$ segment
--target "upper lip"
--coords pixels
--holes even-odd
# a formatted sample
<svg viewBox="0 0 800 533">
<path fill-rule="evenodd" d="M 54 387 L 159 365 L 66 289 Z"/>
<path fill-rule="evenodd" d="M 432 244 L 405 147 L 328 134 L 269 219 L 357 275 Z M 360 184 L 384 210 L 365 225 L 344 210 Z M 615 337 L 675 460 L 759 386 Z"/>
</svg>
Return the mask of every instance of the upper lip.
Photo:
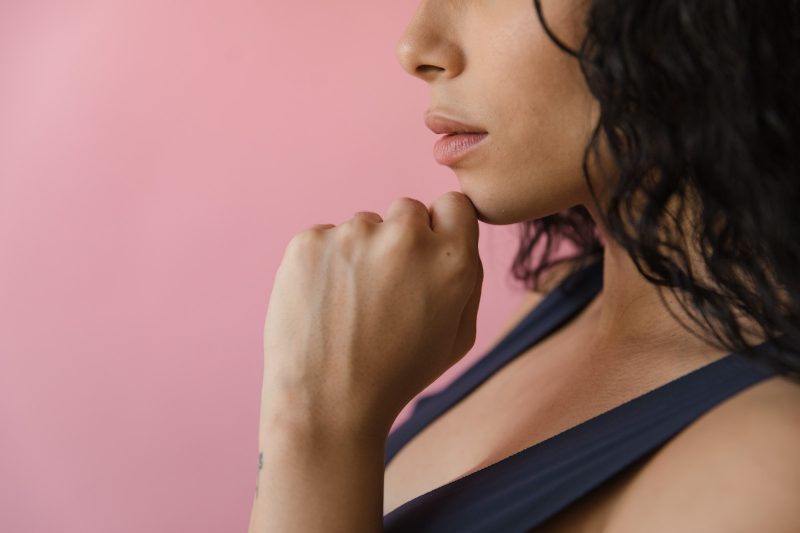
<svg viewBox="0 0 800 533">
<path fill-rule="evenodd" d="M 448 118 L 429 111 L 425 113 L 424 121 L 427 127 L 437 134 L 464 133 L 486 133 L 486 130 L 478 126 L 471 125 Z"/>
</svg>

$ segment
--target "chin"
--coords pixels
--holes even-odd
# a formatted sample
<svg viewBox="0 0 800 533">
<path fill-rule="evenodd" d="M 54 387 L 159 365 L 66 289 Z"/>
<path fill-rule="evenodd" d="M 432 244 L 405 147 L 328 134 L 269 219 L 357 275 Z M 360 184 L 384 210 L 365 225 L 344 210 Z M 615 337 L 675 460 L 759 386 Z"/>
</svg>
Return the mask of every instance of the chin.
<svg viewBox="0 0 800 533">
<path fill-rule="evenodd" d="M 559 211 L 558 207 L 550 205 L 535 205 L 535 202 L 526 202 L 524 197 L 517 196 L 507 197 L 502 194 L 489 191 L 471 191 L 467 188 L 462 187 L 462 191 L 471 201 L 475 207 L 477 219 L 482 222 L 493 225 L 509 225 L 543 217 Z"/>
<path fill-rule="evenodd" d="M 462 192 L 471 200 L 476 210 L 477 219 L 482 222 L 493 225 L 508 225 L 523 222 L 530 219 L 522 212 L 512 206 L 507 205 L 498 198 L 471 194 L 465 191 Z"/>
<path fill-rule="evenodd" d="M 469 198 L 475 207 L 478 220 L 491 225 L 510 225 L 538 219 L 560 212 L 583 202 L 584 185 L 576 180 L 574 185 L 565 187 L 565 180 L 549 180 L 541 179 L 535 189 L 509 185 L 509 180 L 503 180 L 503 185 L 490 186 L 488 176 L 466 176 L 462 174 L 460 178 L 461 192 Z M 530 178 L 528 184 L 536 181 Z"/>
<path fill-rule="evenodd" d="M 482 222 L 494 225 L 506 225 L 515 223 L 520 221 L 515 214 L 515 210 L 509 209 L 508 201 L 491 188 L 481 187 L 476 187 L 474 181 L 475 180 L 465 179 L 463 173 L 458 174 L 462 193 L 467 196 L 475 207 L 477 219 Z"/>
<path fill-rule="evenodd" d="M 508 225 L 517 223 L 525 220 L 518 217 L 509 216 L 507 212 L 503 210 L 497 212 L 493 211 L 484 211 L 477 207 L 477 218 L 482 222 L 493 225 Z"/>
</svg>

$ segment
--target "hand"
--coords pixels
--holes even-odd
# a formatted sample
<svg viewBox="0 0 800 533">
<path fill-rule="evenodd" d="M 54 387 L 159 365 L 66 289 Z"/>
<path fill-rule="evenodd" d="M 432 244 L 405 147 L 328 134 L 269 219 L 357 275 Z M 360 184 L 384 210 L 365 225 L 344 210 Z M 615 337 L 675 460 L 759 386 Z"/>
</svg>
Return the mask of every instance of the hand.
<svg viewBox="0 0 800 533">
<path fill-rule="evenodd" d="M 261 411 L 294 409 L 298 415 L 312 417 L 315 423 L 343 428 L 387 432 L 404 406 L 473 348 L 475 342 L 477 313 L 484 274 L 478 248 L 478 226 L 475 207 L 463 193 L 449 192 L 441 196 L 428 208 L 417 200 L 402 197 L 391 204 L 384 220 L 377 213 L 359 212 L 341 225 L 317 224 L 292 237 L 274 279 L 264 327 L 264 377 Z"/>
</svg>

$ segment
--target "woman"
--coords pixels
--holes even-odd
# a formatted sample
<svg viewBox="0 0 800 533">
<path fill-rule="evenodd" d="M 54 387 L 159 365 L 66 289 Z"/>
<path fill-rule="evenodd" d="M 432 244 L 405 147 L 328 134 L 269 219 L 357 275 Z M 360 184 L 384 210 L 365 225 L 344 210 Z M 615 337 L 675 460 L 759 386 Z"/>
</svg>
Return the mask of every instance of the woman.
<svg viewBox="0 0 800 533">
<path fill-rule="evenodd" d="M 800 129 L 797 99 L 800 2 L 593 0 L 422 0 L 397 49 L 402 68 L 429 84 L 433 103 L 425 115 L 427 127 L 447 135 L 434 148 L 437 161 L 454 169 L 463 193 L 446 193 L 430 206 L 409 198 L 396 200 L 385 215 L 361 211 L 342 225 L 317 224 L 292 239 L 277 274 L 266 317 L 258 482 L 249 531 L 602 531 L 607 533 L 697 531 L 800 531 L 800 413 L 798 299 L 800 161 L 794 149 Z M 420 399 L 410 420 L 388 436 L 399 410 L 472 348 L 483 273 L 477 247 L 478 219 L 491 224 L 524 223 L 515 274 L 534 289 L 485 357 L 441 393 Z M 580 251 L 568 262 L 552 263 L 547 252 L 533 270 L 528 264 L 533 244 L 556 244 L 560 238 L 572 239 Z"/>
</svg>

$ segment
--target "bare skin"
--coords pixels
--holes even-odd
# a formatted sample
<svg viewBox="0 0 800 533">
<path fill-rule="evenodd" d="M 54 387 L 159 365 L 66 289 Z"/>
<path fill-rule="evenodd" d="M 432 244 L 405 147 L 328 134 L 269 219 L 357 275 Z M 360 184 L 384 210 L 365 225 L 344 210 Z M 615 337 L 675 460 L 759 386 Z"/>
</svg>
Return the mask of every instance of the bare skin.
<svg viewBox="0 0 800 533">
<path fill-rule="evenodd" d="M 791 495 L 797 496 L 800 472 L 791 445 L 798 442 L 797 405 L 800 400 L 800 387 L 784 378 L 772 378 L 742 392 L 711 410 L 653 456 L 648 457 L 537 528 L 536 532 L 735 531 L 791 531 L 795 520 Z M 385 470 L 384 515 L 421 494 L 494 463 L 696 367 L 694 358 L 676 366 L 617 380 L 612 375 L 589 377 L 594 367 L 574 368 L 561 364 L 561 358 L 586 350 L 575 341 L 597 304 L 595 300 L 563 328 L 512 361 L 454 407 L 422 431 L 399 452 Z M 532 294 L 518 309 L 497 340 L 540 302 L 543 294 Z M 763 506 L 759 512 L 756 504 L 743 505 L 738 509 L 748 516 L 738 517 L 729 507 L 731 497 L 749 498 Z M 690 510 L 682 500 L 690 493 L 704 503 Z M 719 481 L 718 486 L 707 485 L 708 494 L 725 494 L 724 498 L 703 497 L 703 482 Z M 725 520 L 740 520 L 737 530 Z M 651 514 L 657 511 L 665 514 L 654 521 Z M 702 529 L 689 525 L 709 521 Z M 748 430 L 742 434 L 742 416 Z M 657 500 L 651 494 L 654 488 L 659 492 Z M 751 526 L 760 522 L 762 529 Z M 732 433 L 737 437 L 732 447 Z"/>
<path fill-rule="evenodd" d="M 250 531 L 380 531 L 381 503 L 385 512 L 424 492 L 498 460 L 725 355 L 687 331 L 672 317 L 655 287 L 642 277 L 624 250 L 606 235 L 602 292 L 569 324 L 504 368 L 407 445 L 384 472 L 382 462 L 384 432 L 414 388 L 417 392 L 459 358 L 437 350 L 411 355 L 400 349 L 365 366 L 362 384 L 395 385 L 391 408 L 347 419 L 343 414 L 358 411 L 371 397 L 310 421 L 298 410 L 288 414 L 294 402 L 277 387 L 265 387 L 262 402 L 262 462 Z M 582 153 L 598 112 L 575 61 L 556 47 L 542 29 L 530 0 L 423 0 L 400 40 L 396 53 L 404 70 L 430 84 L 432 113 L 478 126 L 490 133 L 480 148 L 452 167 L 479 220 L 492 224 L 510 224 L 542 217 L 582 203 L 603 229 L 581 172 Z M 648 460 L 545 524 L 539 531 L 585 531 L 617 533 L 640 531 L 798 531 L 800 524 L 793 502 L 800 501 L 800 386 L 783 378 L 773 378 L 747 389 L 714 408 Z M 424 224 L 406 225 L 405 233 L 433 246 L 405 247 L 398 264 L 428 269 L 425 274 L 404 281 L 430 285 L 419 296 L 428 297 L 442 285 L 427 281 L 445 275 L 434 268 L 443 251 L 454 247 L 466 222 L 473 223 L 467 209 L 454 197 L 440 205 L 438 218 L 451 226 L 449 240 L 433 240 Z M 580 40 L 582 4 L 576 1 L 542 0 L 545 16 L 560 39 L 573 46 Z M 281 331 L 274 313 L 275 340 L 289 341 L 293 324 L 308 316 L 304 309 L 292 311 L 288 302 L 305 303 L 302 287 L 326 274 L 327 270 L 283 282 L 286 323 Z M 303 388 L 311 406 L 346 405 L 351 392 L 364 390 L 334 376 Z M 371 350 L 310 353 L 273 348 L 265 361 L 286 359 L 286 369 L 308 359 L 310 369 Z M 379 250 L 402 226 L 395 220 L 386 230 L 377 219 L 374 226 L 349 224 L 348 231 L 359 227 L 364 239 L 346 241 L 352 249 Z M 308 251 L 337 250 L 331 243 L 345 233 L 333 228 L 307 235 Z M 406 383 L 389 380 L 398 370 L 385 366 L 440 359 L 420 380 L 418 371 L 406 373 Z M 462 278 L 458 299 L 467 299 L 477 276 L 471 271 Z M 341 326 L 347 315 L 339 307 L 322 318 Z M 396 219 L 411 219 L 412 203 L 393 209 Z M 459 454 L 442 454 L 441 449 L 453 450 L 455 437 L 469 446 Z M 674 314 L 683 312 L 670 294 L 662 294 Z M 297 273 L 313 261 L 297 261 L 286 272 Z M 420 308 L 407 310 L 409 321 L 426 316 Z M 461 338 L 470 340 L 470 320 L 463 320 Z M 363 422 L 368 418 L 378 420 L 362 438 Z M 264 379 L 277 384 L 275 363 Z M 589 170 L 608 169 L 608 160 L 599 160 Z M 473 321 L 479 295 L 478 289 L 469 313 Z M 401 338 L 418 339 L 411 329 Z M 400 279 L 406 271 L 399 267 L 393 272 Z M 388 312 L 375 302 L 375 313 Z M 362 268 L 363 281 L 374 282 Z M 603 182 L 594 185 L 603 197 Z M 370 238 L 381 246 L 365 246 Z"/>
<path fill-rule="evenodd" d="M 556 47 L 545 35 L 530 0 L 478 1 L 422 0 L 397 49 L 404 70 L 428 83 L 431 90 L 433 112 L 489 131 L 486 144 L 452 167 L 463 189 L 477 207 L 479 219 L 491 224 L 509 224 L 542 217 L 578 204 L 587 207 L 600 228 L 604 229 L 579 167 L 583 149 L 597 115 L 597 104 L 590 96 L 575 61 Z M 626 251 L 604 233 L 603 290 L 575 320 L 507 366 L 407 444 L 386 469 L 384 513 L 429 490 L 491 464 L 541 440 L 726 355 L 684 329 L 669 312 L 656 289 L 638 271 Z M 760 383 L 718 406 L 664 448 L 655 457 L 552 521 L 542 531 L 749 531 L 747 524 L 759 523 L 762 531 L 788 531 L 800 527 L 786 494 L 800 501 L 800 458 L 785 442 L 800 443 L 800 386 L 780 376 Z M 543 0 L 545 20 L 562 40 L 575 47 L 580 39 L 584 6 L 578 1 Z M 729 446 L 739 416 L 745 416 L 753 428 Z M 663 292 L 667 306 L 687 324 L 692 324 L 673 295 Z M 541 299 L 534 294 L 509 323 L 509 328 Z M 594 161 L 591 170 L 611 170 L 607 161 Z M 750 499 L 752 505 L 731 506 L 730 498 Z M 534 374 L 550 386 L 537 388 L 530 382 Z M 753 468 L 751 458 L 760 457 L 764 468 Z M 530 406 L 527 414 L 520 417 L 520 404 Z M 723 490 L 725 498 L 703 498 Z M 710 456 L 725 447 L 724 459 Z M 449 449 L 447 462 L 436 450 Z M 583 397 L 574 393 L 582 389 L 593 392 Z M 603 182 L 594 185 L 603 195 Z M 689 506 L 686 500 L 704 503 Z"/>
</svg>

